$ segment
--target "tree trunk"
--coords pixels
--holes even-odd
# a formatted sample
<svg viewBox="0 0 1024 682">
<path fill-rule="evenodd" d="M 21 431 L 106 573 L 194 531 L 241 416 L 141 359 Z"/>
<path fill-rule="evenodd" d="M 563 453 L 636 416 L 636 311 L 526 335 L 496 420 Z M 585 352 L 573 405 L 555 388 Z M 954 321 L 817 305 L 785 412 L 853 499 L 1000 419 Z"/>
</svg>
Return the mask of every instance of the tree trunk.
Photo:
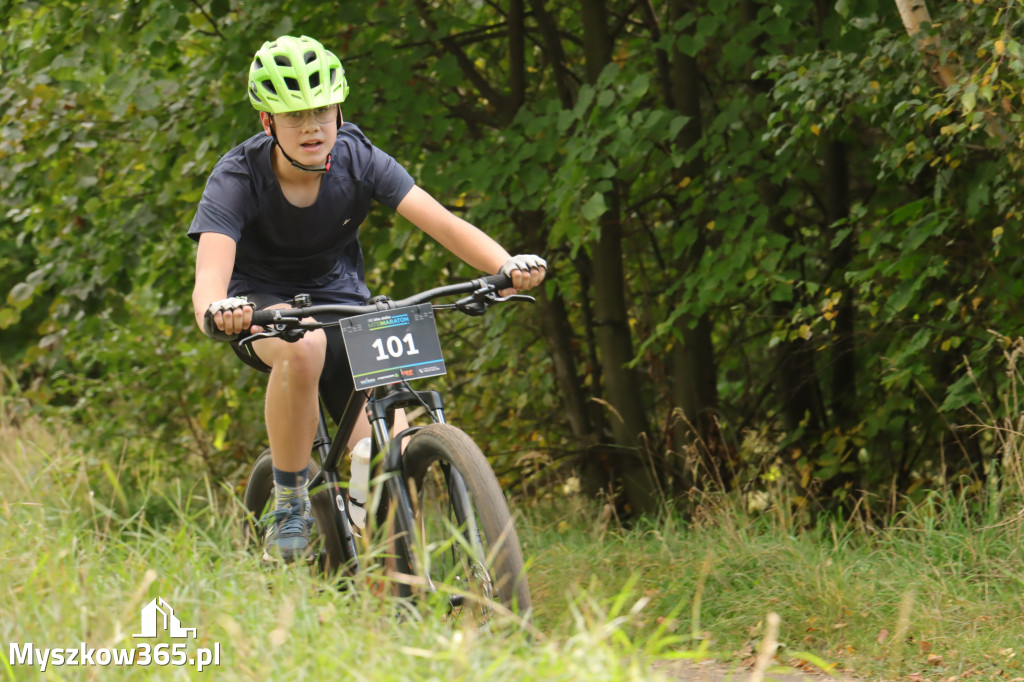
<svg viewBox="0 0 1024 682">
<path fill-rule="evenodd" d="M 922 23 L 931 23 L 930 13 L 924 0 L 894 0 L 908 34 L 913 37 L 919 34 Z M 918 47 L 932 68 L 934 77 L 944 88 L 948 88 L 955 80 L 955 70 L 935 57 L 937 56 L 931 52 L 937 41 L 931 36 L 918 40 Z"/>
<path fill-rule="evenodd" d="M 939 54 L 935 51 L 940 47 L 935 36 L 926 36 L 917 40 L 918 50 L 931 70 L 933 77 L 940 86 L 947 89 L 960 78 L 960 71 L 956 68 L 955 55 L 951 53 Z M 906 30 L 909 36 L 916 37 L 920 32 L 922 24 L 932 22 L 925 0 L 895 0 L 897 7 Z M 985 112 L 986 129 L 989 135 L 1012 148 L 1014 144 L 1014 138 L 1002 125 L 991 111 Z M 1020 168 L 1021 160 L 1019 152 L 1011 151 L 1011 165 L 1016 168 Z"/>
<path fill-rule="evenodd" d="M 855 308 L 852 290 L 845 286 L 845 272 L 851 265 L 855 235 L 851 234 L 831 252 L 831 269 L 835 283 L 834 287 L 842 294 L 836 314 L 832 348 L 832 387 L 831 406 L 836 424 L 841 428 L 849 428 L 856 420 L 856 395 L 857 391 L 854 336 L 855 326 Z M 833 226 L 849 216 L 849 174 L 846 145 L 841 141 L 830 139 L 825 141 L 826 223 Z"/>
<path fill-rule="evenodd" d="M 786 430 L 791 434 L 803 427 L 805 443 L 817 443 L 828 422 L 827 412 L 816 366 L 816 353 L 811 341 L 800 338 L 782 340 L 775 348 L 774 394 L 780 407 Z M 797 238 L 794 232 L 799 228 L 785 224 L 785 216 L 779 208 L 781 190 L 766 179 L 758 182 L 758 193 L 763 204 L 769 207 L 768 225 L 771 230 L 791 241 Z M 792 300 L 772 302 L 772 313 L 776 320 L 791 320 L 794 309 L 802 305 L 803 292 L 795 291 Z"/>
<path fill-rule="evenodd" d="M 594 428 L 588 415 L 585 394 L 577 371 L 575 356 L 573 352 L 573 332 L 562 295 L 558 291 L 549 296 L 543 286 L 536 293 L 543 334 L 551 354 L 556 380 L 572 435 L 583 450 L 599 441 L 599 434 Z M 518 232 L 523 235 L 526 246 L 530 251 L 539 253 L 543 251 L 545 240 L 543 233 L 543 213 L 536 211 L 514 213 L 513 220 Z"/>
<path fill-rule="evenodd" d="M 699 440 L 698 448 L 709 474 L 720 484 L 727 485 L 728 468 L 720 459 L 722 455 L 714 412 L 718 402 L 717 385 L 717 371 L 711 334 L 711 317 L 706 313 L 695 320 L 689 315 L 680 316 L 675 329 L 676 335 L 671 352 L 672 396 L 674 405 L 682 410 L 685 421 L 678 421 L 673 428 L 673 445 L 677 451 L 687 444 Z M 699 67 L 694 57 L 673 49 L 671 53 L 669 73 L 671 81 L 667 90 L 671 95 L 669 104 L 678 112 L 689 119 L 676 138 L 679 149 L 688 149 L 700 143 L 703 134 Z M 697 230 L 697 239 L 679 269 L 680 276 L 698 267 L 705 250 L 705 218 L 699 218 L 695 224 L 679 228 Z M 676 180 L 701 176 L 704 171 L 703 160 L 699 156 L 676 171 Z M 673 0 L 670 6 L 669 20 L 671 26 L 692 10 L 689 0 Z"/>
<path fill-rule="evenodd" d="M 524 0 L 510 0 L 509 5 L 508 37 L 510 108 L 513 112 L 518 111 L 525 101 L 526 97 L 525 33 L 524 19 L 525 15 Z"/>
<path fill-rule="evenodd" d="M 808 450 L 817 445 L 828 424 L 827 402 L 817 366 L 818 354 L 815 341 L 797 337 L 783 340 L 774 348 L 775 369 L 772 375 L 773 399 L 779 405 L 785 429 L 790 435 L 802 430 L 802 444 Z M 757 182 L 759 198 L 769 211 L 768 221 L 769 229 L 791 242 L 799 240 L 799 226 L 787 224 L 785 212 L 779 207 L 784 188 L 775 184 L 768 178 L 763 178 Z M 800 289 L 795 289 L 791 300 L 772 302 L 772 316 L 779 321 L 792 319 L 794 310 L 806 304 L 806 293 Z M 749 24 L 757 21 L 759 12 L 765 3 L 744 0 L 742 7 L 743 20 Z M 766 79 L 752 81 L 754 89 L 766 93 L 772 86 Z M 765 56 L 762 47 L 765 34 L 759 34 L 752 41 L 760 56 Z M 820 1 L 817 6 L 820 22 L 822 7 Z"/>
<path fill-rule="evenodd" d="M 600 234 L 592 252 L 591 268 L 596 328 L 595 332 L 604 382 L 604 394 L 611 413 L 609 418 L 614 440 L 623 454 L 616 458 L 615 468 L 621 474 L 625 498 L 632 513 L 651 513 L 657 510 L 656 490 L 653 479 L 638 450 L 639 436 L 647 431 L 647 421 L 639 374 L 628 366 L 634 356 L 626 299 L 623 259 L 622 218 L 618 194 L 614 187 L 605 196 L 607 210 L 600 220 Z M 586 60 L 585 69 L 587 82 L 596 83 L 601 72 L 611 59 L 612 43 L 608 32 L 606 7 L 603 0 L 582 0 L 583 42 Z"/>
<path fill-rule="evenodd" d="M 617 198 L 612 192 L 606 198 L 611 207 L 602 218 L 601 235 L 593 250 L 592 279 L 596 325 L 595 331 L 604 382 L 604 394 L 611 413 L 608 417 L 615 443 L 620 446 L 622 454 L 616 458 L 615 467 L 622 475 L 623 491 L 632 511 L 636 513 L 650 513 L 657 509 L 653 481 L 638 449 L 640 435 L 647 432 L 647 423 L 638 372 L 628 367 L 634 356 L 626 303 L 622 257 L 622 227 Z"/>
<path fill-rule="evenodd" d="M 853 260 L 855 236 L 850 233 L 831 253 L 829 268 L 833 288 L 841 297 L 837 307 L 831 347 L 831 390 L 830 403 L 833 426 L 842 434 L 849 433 L 858 423 L 857 401 L 854 291 L 846 285 L 845 274 Z M 835 226 L 849 218 L 850 195 L 847 144 L 830 134 L 823 142 L 824 150 L 824 208 L 826 225 Z M 826 481 L 820 492 L 820 497 L 825 504 L 837 502 L 835 492 L 841 489 L 858 490 L 861 478 L 859 470 L 847 470 L 834 475 Z M 832 10 L 829 0 L 818 0 L 817 5 L 821 49 L 829 49 L 824 34 L 825 17 Z M 848 439 L 842 457 L 848 462 L 856 463 L 856 448 Z"/>
</svg>

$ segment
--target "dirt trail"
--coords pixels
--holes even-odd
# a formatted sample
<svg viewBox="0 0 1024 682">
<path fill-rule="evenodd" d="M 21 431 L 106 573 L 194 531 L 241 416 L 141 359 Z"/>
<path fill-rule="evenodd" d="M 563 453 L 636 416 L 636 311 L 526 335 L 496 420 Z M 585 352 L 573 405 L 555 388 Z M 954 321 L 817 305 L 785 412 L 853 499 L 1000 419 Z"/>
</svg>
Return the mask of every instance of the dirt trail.
<svg viewBox="0 0 1024 682">
<path fill-rule="evenodd" d="M 747 682 L 751 680 L 753 671 L 742 666 L 729 666 L 714 661 L 694 662 L 681 660 L 672 662 L 660 661 L 653 666 L 654 670 L 668 678 L 685 682 Z M 823 682 L 827 680 L 831 682 L 857 682 L 855 678 L 842 675 L 831 676 L 823 674 L 813 674 L 796 671 L 794 672 L 776 673 L 768 672 L 764 673 L 763 682 Z"/>
</svg>

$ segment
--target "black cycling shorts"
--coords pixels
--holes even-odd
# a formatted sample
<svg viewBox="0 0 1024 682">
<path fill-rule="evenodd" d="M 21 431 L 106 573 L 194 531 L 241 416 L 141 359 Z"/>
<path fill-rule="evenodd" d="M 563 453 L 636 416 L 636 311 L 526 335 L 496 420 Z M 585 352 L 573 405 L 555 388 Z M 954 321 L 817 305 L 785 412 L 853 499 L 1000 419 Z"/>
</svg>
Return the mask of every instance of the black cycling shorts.
<svg viewBox="0 0 1024 682">
<path fill-rule="evenodd" d="M 319 383 L 320 395 L 324 405 L 333 420 L 337 423 L 354 390 L 350 367 L 340 331 L 337 327 L 330 327 L 323 330 L 326 335 L 327 343 L 325 362 Z M 234 340 L 230 345 L 238 357 L 247 365 L 262 372 L 270 372 L 271 368 L 262 361 L 253 350 L 251 344 L 241 347 Z M 241 295 L 254 305 L 257 311 L 276 304 L 291 303 L 291 298 L 272 294 L 250 293 Z M 343 316 L 319 316 L 314 318 L 321 322 L 338 320 Z"/>
</svg>

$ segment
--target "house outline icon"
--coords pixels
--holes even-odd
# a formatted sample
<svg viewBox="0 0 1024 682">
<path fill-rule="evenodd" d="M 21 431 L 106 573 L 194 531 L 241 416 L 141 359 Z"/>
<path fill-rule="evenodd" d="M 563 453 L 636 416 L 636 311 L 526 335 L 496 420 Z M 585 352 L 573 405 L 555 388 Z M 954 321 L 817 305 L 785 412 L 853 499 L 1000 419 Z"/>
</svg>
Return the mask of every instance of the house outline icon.
<svg viewBox="0 0 1024 682">
<path fill-rule="evenodd" d="M 161 597 L 157 597 L 141 609 L 141 619 L 142 633 L 132 634 L 133 638 L 152 638 L 157 637 L 158 630 L 168 631 L 171 638 L 183 638 L 187 637 L 196 638 L 196 628 L 184 628 L 173 612 L 173 608 Z M 159 616 L 162 616 L 162 628 L 159 627 L 161 620 Z"/>
</svg>

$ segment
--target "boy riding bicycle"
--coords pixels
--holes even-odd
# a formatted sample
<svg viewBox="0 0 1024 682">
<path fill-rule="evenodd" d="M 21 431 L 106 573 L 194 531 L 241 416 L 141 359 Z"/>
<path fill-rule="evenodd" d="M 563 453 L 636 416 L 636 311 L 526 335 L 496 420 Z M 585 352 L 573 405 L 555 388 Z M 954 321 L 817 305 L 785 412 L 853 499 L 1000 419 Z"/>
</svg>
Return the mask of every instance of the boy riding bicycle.
<svg viewBox="0 0 1024 682">
<path fill-rule="evenodd" d="M 297 293 L 310 293 L 313 303 L 363 304 L 370 298 L 357 233 L 373 199 L 392 208 L 470 266 L 490 274 L 502 272 L 510 276 L 515 290 L 531 289 L 544 281 L 546 262 L 533 255 L 510 256 L 497 242 L 438 203 L 392 158 L 373 145 L 355 125 L 343 121 L 340 106 L 349 92 L 341 61 L 313 38 L 284 36 L 263 45 L 253 58 L 248 81 L 249 100 L 259 113 L 263 130 L 224 155 L 212 171 L 188 234 L 198 242 L 193 307 L 198 326 L 213 339 L 235 338 L 250 326 L 253 309 L 284 306 Z M 269 374 L 264 414 L 274 466 L 276 509 L 266 545 L 287 562 L 307 553 L 311 520 L 307 484 L 308 466 L 318 420 L 318 393 L 321 382 L 334 388 L 322 392 L 327 410 L 335 420 L 345 407 L 339 401 L 351 392 L 351 377 L 340 335 L 317 330 L 292 343 L 279 338 L 255 340 L 251 352 L 231 345 L 244 362 Z M 370 432 L 366 420 L 354 431 L 350 446 Z"/>
</svg>

